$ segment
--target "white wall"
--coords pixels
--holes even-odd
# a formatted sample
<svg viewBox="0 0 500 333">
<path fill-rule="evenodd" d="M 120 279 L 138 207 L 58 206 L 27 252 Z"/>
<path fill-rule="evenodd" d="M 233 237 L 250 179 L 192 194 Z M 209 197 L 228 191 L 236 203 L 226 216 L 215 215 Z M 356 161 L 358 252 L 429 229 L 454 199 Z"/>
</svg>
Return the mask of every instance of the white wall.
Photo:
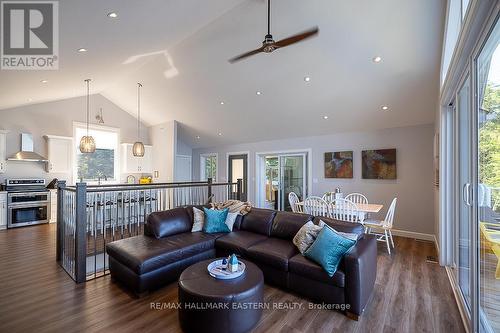
<svg viewBox="0 0 500 333">
<path fill-rule="evenodd" d="M 249 174 L 250 200 L 255 202 L 256 153 L 270 151 L 312 149 L 312 176 L 313 180 L 311 195 L 321 195 L 327 191 L 331 191 L 338 186 L 346 193 L 359 192 L 365 193 L 371 202 L 384 204 L 383 212 L 377 217 L 384 217 L 388 206 L 393 197 L 398 197 L 398 203 L 394 228 L 407 231 L 429 234 L 434 234 L 434 220 L 433 155 L 433 146 L 434 124 L 381 130 L 379 131 L 343 133 L 312 137 L 294 138 L 283 140 L 277 140 L 193 150 L 193 179 L 199 179 L 200 171 L 200 153 L 206 153 L 217 152 L 219 157 L 218 176 L 221 181 L 225 181 L 227 164 L 226 152 L 249 151 Z M 397 168 L 398 180 L 369 180 L 361 179 L 361 151 L 367 149 L 381 149 L 384 148 L 397 148 Z M 354 179 L 324 179 L 324 152 L 354 150 Z"/>
<path fill-rule="evenodd" d="M 73 121 L 86 122 L 86 110 L 85 97 L 77 97 L 69 99 L 26 106 L 9 109 L 0 110 L 0 129 L 8 130 L 7 139 L 7 157 L 20 150 L 20 133 L 24 132 L 33 134 L 34 144 L 34 150 L 43 156 L 47 156 L 46 140 L 42 136 L 47 135 L 73 136 Z M 90 97 L 90 123 L 96 123 L 95 116 L 102 107 L 105 126 L 120 128 L 121 143 L 134 143 L 137 139 L 137 119 L 129 114 L 101 95 L 95 94 Z M 0 182 L 4 182 L 5 178 L 31 177 L 44 178 L 48 180 L 55 178 L 69 180 L 71 175 L 63 174 L 53 174 L 45 172 L 45 165 L 41 163 L 7 161 L 7 172 L 0 175 Z M 146 145 L 150 143 L 148 127 L 143 126 L 141 133 L 142 139 Z"/>
<path fill-rule="evenodd" d="M 158 172 L 158 177 L 153 178 L 155 182 L 172 182 L 174 178 L 175 158 L 177 135 L 177 125 L 176 121 L 172 121 L 154 126 L 150 128 L 153 148 L 153 159 L 154 173 Z"/>
<path fill-rule="evenodd" d="M 177 148 L 176 150 L 178 155 L 192 156 L 192 148 L 186 143 L 178 136 L 177 137 Z"/>
<path fill-rule="evenodd" d="M 175 160 L 174 181 L 192 181 L 192 147 L 188 145 L 188 144 L 184 142 L 179 134 L 179 128 L 178 130 L 177 136 L 176 155 Z"/>
</svg>

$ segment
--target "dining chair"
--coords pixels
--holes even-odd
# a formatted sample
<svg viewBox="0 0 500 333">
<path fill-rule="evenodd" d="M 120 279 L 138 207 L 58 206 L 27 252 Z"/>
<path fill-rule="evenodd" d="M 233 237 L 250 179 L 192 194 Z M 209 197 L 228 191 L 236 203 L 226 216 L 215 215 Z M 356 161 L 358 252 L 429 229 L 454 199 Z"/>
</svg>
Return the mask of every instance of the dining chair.
<svg viewBox="0 0 500 333">
<path fill-rule="evenodd" d="M 296 204 L 299 202 L 299 199 L 296 193 L 294 192 L 290 192 L 288 196 L 289 203 L 291 207 L 293 213 L 302 213 L 302 207 L 299 205 Z"/>
<path fill-rule="evenodd" d="M 326 192 L 322 197 L 322 199 L 329 203 L 333 202 L 335 199 L 335 192 Z"/>
<path fill-rule="evenodd" d="M 346 199 L 335 199 L 331 204 L 332 208 L 331 209 L 331 217 L 337 220 L 349 222 L 363 222 L 359 220 L 362 219 L 362 215 L 359 210 L 356 204 Z"/>
<path fill-rule="evenodd" d="M 391 230 L 393 225 L 394 216 L 397 202 L 397 198 L 394 198 L 391 203 L 384 220 L 368 220 L 364 221 L 365 230 L 369 234 L 374 234 L 378 236 L 377 240 L 380 241 L 385 242 L 387 247 L 388 253 L 391 254 L 391 244 L 394 249 L 394 244 Z"/>
<path fill-rule="evenodd" d="M 303 211 L 307 214 L 309 214 L 315 216 L 323 216 L 328 217 L 330 216 L 329 205 L 323 198 L 316 196 L 310 196 L 304 200 L 303 209 Z"/>
<path fill-rule="evenodd" d="M 360 193 L 351 193 L 344 198 L 347 200 L 349 200 L 356 204 L 368 204 L 368 200 L 366 196 Z"/>
</svg>

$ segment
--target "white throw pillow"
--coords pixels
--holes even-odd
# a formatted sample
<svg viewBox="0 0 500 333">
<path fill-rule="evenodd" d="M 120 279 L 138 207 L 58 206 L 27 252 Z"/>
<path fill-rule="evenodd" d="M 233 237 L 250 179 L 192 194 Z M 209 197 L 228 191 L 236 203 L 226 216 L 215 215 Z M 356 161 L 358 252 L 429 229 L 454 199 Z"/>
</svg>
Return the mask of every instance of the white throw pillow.
<svg viewBox="0 0 500 333">
<path fill-rule="evenodd" d="M 310 247 L 315 240 L 324 225 L 316 225 L 311 221 L 309 221 L 301 227 L 293 239 L 293 244 L 297 247 L 301 254 L 304 254 L 306 250 Z"/>
<path fill-rule="evenodd" d="M 225 223 L 229 229 L 231 232 L 232 230 L 236 219 L 239 214 L 237 213 L 228 213 Z"/>
<path fill-rule="evenodd" d="M 338 234 L 346 238 L 357 242 L 359 235 L 354 233 L 349 233 L 341 232 L 335 229 L 331 226 L 329 226 L 330 228 Z M 320 220 L 321 221 L 317 224 L 321 227 L 327 225 L 324 221 Z"/>
<path fill-rule="evenodd" d="M 204 211 L 201 210 L 195 207 L 193 207 L 193 226 L 191 232 L 195 232 L 202 231 L 204 223 Z"/>
</svg>

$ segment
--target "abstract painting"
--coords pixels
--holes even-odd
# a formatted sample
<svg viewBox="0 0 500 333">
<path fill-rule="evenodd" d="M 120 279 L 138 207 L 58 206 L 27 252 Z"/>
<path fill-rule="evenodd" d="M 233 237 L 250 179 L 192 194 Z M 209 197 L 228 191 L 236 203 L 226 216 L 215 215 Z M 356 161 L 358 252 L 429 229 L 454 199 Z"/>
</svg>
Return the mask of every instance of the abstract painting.
<svg viewBox="0 0 500 333">
<path fill-rule="evenodd" d="M 324 164 L 325 172 L 325 178 L 353 178 L 353 151 L 344 151 L 340 152 L 327 152 L 324 154 L 325 160 L 325 166 Z"/>
<path fill-rule="evenodd" d="M 362 151 L 362 179 L 397 179 L 396 154 L 396 149 L 381 149 L 379 150 L 366 150 Z"/>
</svg>

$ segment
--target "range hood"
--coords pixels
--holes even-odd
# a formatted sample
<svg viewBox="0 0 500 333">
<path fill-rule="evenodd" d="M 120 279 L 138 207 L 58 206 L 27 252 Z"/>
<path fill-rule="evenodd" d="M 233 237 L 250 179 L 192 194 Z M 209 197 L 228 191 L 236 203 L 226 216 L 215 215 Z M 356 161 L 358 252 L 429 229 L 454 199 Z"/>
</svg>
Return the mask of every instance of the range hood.
<svg viewBox="0 0 500 333">
<path fill-rule="evenodd" d="M 47 158 L 44 157 L 34 152 L 34 148 L 33 139 L 32 135 L 27 133 L 22 133 L 21 136 L 21 151 L 20 151 L 13 155 L 8 158 L 9 161 L 16 161 L 37 162 L 48 162 Z"/>
</svg>

